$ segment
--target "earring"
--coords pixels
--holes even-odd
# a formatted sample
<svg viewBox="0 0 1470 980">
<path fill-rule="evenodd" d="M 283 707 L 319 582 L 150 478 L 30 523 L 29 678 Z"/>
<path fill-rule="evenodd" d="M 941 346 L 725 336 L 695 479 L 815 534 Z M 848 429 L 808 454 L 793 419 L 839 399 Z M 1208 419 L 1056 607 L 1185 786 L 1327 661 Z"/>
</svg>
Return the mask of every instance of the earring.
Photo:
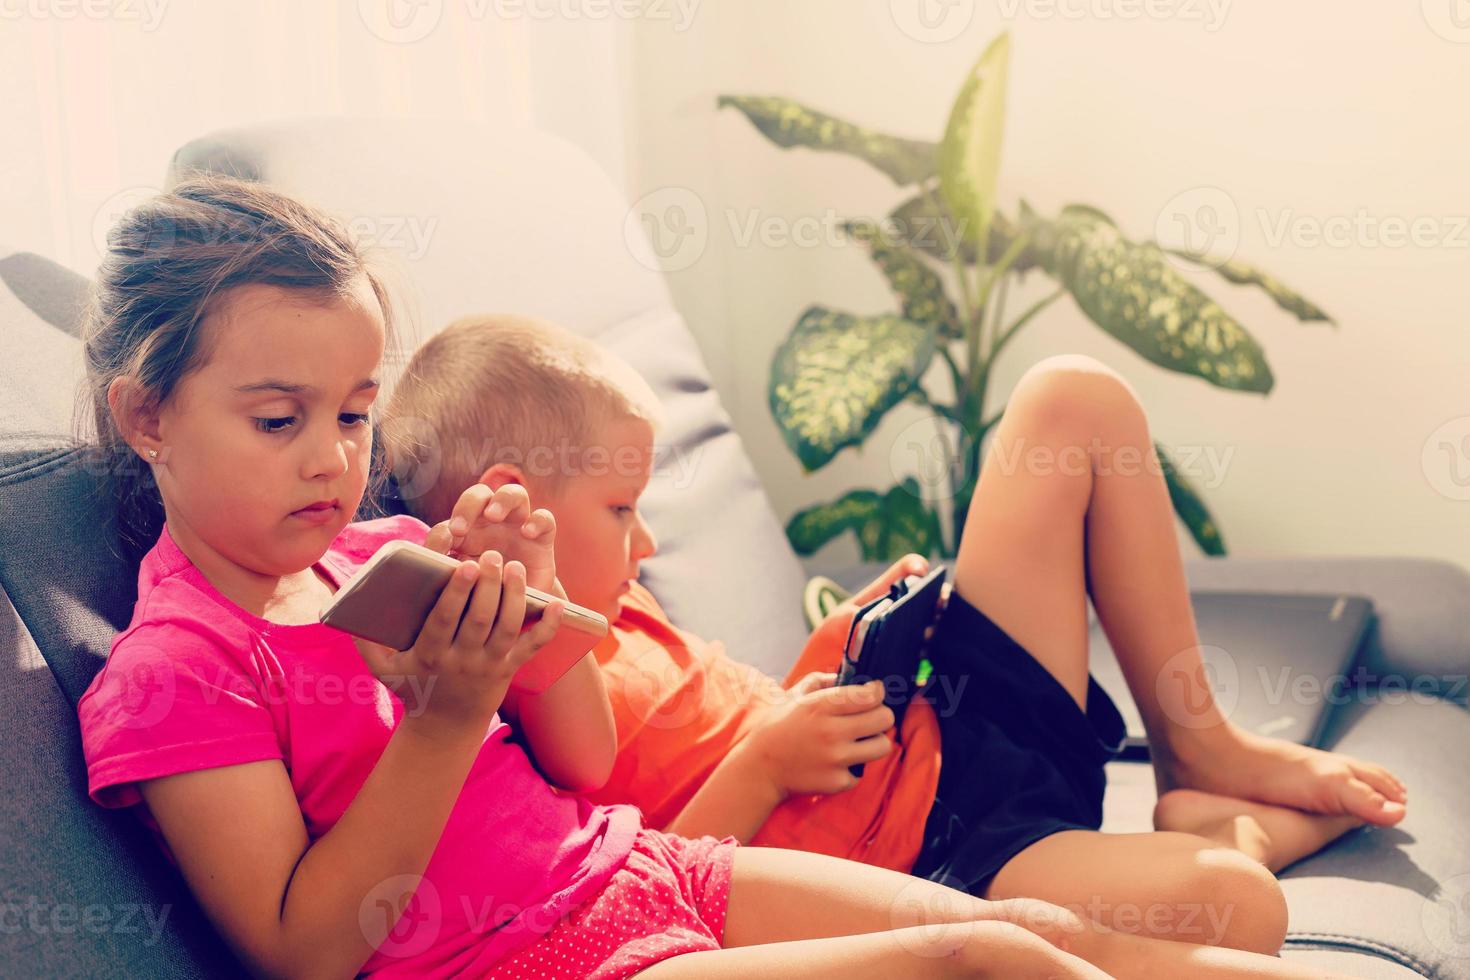
<svg viewBox="0 0 1470 980">
<path fill-rule="evenodd" d="M 150 462 L 155 462 L 158 458 L 158 451 L 154 449 L 148 449 L 148 455 Z"/>
</svg>

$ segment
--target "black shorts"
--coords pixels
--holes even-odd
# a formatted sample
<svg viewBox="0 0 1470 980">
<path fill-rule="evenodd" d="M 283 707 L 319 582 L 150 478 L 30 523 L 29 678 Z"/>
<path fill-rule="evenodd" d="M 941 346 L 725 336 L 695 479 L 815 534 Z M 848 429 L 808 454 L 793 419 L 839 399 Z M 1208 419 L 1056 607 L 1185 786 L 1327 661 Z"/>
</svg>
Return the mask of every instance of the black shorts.
<svg viewBox="0 0 1470 980">
<path fill-rule="evenodd" d="M 983 898 L 993 876 L 1015 855 L 1034 842 L 1061 830 L 1100 828 L 1106 779 L 1104 765 L 1119 753 L 1127 729 L 1111 698 L 1089 676 L 1086 713 L 1044 666 L 983 613 L 953 592 L 933 631 L 927 654 L 935 673 L 928 695 L 938 716 L 942 745 L 942 763 L 935 802 L 926 823 L 924 844 L 911 872 Z"/>
</svg>

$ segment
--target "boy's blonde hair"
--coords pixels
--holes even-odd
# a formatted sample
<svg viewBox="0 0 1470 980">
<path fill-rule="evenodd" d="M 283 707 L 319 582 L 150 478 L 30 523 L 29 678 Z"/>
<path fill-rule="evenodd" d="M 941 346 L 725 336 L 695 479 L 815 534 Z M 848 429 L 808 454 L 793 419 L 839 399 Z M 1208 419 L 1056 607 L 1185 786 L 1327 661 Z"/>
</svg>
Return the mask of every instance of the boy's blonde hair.
<svg viewBox="0 0 1470 980">
<path fill-rule="evenodd" d="M 641 419 L 658 429 L 665 419 L 657 395 L 629 364 L 593 342 L 553 323 L 527 316 L 495 314 L 462 317 L 431 338 L 413 355 L 391 398 L 382 429 L 387 459 L 409 512 L 431 524 L 447 518 L 460 494 L 497 461 L 517 465 L 542 492 L 555 492 L 582 464 L 570 460 L 569 453 L 586 453 L 604 423 L 623 418 Z"/>
</svg>

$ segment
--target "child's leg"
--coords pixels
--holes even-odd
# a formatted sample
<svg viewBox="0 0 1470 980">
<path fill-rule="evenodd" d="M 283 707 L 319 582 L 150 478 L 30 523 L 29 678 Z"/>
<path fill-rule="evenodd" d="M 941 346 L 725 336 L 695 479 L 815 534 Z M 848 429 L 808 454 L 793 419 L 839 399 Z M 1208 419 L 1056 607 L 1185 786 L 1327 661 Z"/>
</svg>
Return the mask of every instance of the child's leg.
<svg viewBox="0 0 1470 980">
<path fill-rule="evenodd" d="M 998 427 L 971 503 L 954 570 L 955 590 L 1021 644 L 1083 705 L 1088 675 L 1086 600 L 1089 592 L 1148 729 L 1160 791 L 1182 786 L 1334 815 L 1353 814 L 1372 823 L 1391 824 L 1403 818 L 1404 786 L 1380 766 L 1243 732 L 1221 715 L 1204 674 L 1167 487 L 1157 467 L 1145 414 L 1129 384 L 1097 361 L 1081 356 L 1061 356 L 1041 361 L 1019 381 Z"/>
<path fill-rule="evenodd" d="M 1076 830 L 1055 833 L 1027 847 L 1008 862 L 992 880 L 986 896 L 995 901 L 1022 895 L 1062 906 L 1121 932 L 1165 940 L 1234 948 L 1269 955 L 1278 953 L 1287 930 L 1287 907 L 1278 882 L 1263 865 L 1230 846 L 1188 833 L 1162 832 L 1115 834 Z"/>
<path fill-rule="evenodd" d="M 729 902 L 723 950 L 675 957 L 641 974 L 649 980 L 794 975 L 850 980 L 899 976 L 1098 977 L 1098 969 L 1117 976 L 1172 978 L 1190 976 L 1202 980 L 1237 978 L 1318 976 L 1267 957 L 1232 949 L 1214 949 L 1116 933 L 1045 903 L 1023 900 L 990 903 L 928 881 L 882 869 L 809 853 L 751 847 L 738 850 Z"/>
<path fill-rule="evenodd" d="M 1347 831 L 1362 826 L 1363 822 L 1352 816 L 1321 816 L 1290 808 L 1258 803 L 1187 789 L 1175 789 L 1164 794 L 1155 806 L 1153 818 L 1155 829 L 1197 835 L 1236 848 L 1264 865 L 1274 873 L 1315 852 Z"/>
</svg>

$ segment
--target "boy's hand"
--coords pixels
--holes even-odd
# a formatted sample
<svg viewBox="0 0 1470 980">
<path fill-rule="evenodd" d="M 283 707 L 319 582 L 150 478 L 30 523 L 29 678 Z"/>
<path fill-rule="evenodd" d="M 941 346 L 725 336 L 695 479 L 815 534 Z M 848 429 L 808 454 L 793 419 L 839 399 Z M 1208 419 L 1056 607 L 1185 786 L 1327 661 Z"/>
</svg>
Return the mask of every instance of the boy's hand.
<svg viewBox="0 0 1470 980">
<path fill-rule="evenodd" d="M 806 648 L 819 644 L 822 650 L 836 650 L 839 659 L 848 637 L 852 622 L 859 608 L 887 593 L 892 585 L 910 575 L 925 575 L 929 570 L 929 563 L 922 555 L 909 554 L 894 563 L 884 573 L 832 610 L 813 631 L 807 641 Z M 805 662 L 806 654 L 804 653 L 798 662 Z M 827 666 L 823 663 L 812 666 Z"/>
<path fill-rule="evenodd" d="M 544 508 L 532 511 L 527 490 L 519 484 L 506 484 L 495 490 L 483 484 L 475 484 L 462 493 L 447 521 L 440 522 L 430 530 L 426 543 L 429 548 L 455 557 L 476 558 L 486 551 L 499 551 L 506 559 L 520 562 L 526 569 L 526 585 L 566 598 L 556 579 L 554 551 L 556 524 L 553 514 Z"/>
<path fill-rule="evenodd" d="M 740 747 L 781 796 L 818 793 L 829 794 L 849 789 L 858 782 L 847 767 L 883 758 L 893 747 L 885 733 L 894 725 L 893 711 L 883 704 L 884 690 L 881 681 L 835 688 L 835 673 L 810 673 L 785 692 L 788 697 L 769 711 L 761 726 L 745 738 Z"/>
</svg>

